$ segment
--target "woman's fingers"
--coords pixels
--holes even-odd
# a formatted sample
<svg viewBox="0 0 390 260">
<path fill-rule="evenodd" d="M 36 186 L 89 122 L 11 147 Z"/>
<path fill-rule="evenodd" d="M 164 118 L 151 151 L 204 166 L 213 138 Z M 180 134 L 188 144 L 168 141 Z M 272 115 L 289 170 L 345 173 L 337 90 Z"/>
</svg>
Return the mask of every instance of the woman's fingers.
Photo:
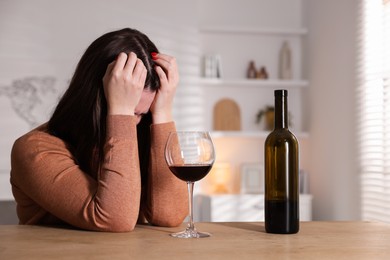
<svg viewBox="0 0 390 260">
<path fill-rule="evenodd" d="M 169 62 L 175 59 L 174 57 L 163 53 L 157 53 L 153 56 L 157 61 L 157 59 L 161 60 L 165 60 L 165 61 Z"/>
<path fill-rule="evenodd" d="M 140 79 L 142 72 L 145 68 L 144 64 L 143 63 L 140 59 L 138 59 L 135 53 L 131 52 L 128 55 L 122 52 L 118 55 L 117 60 L 109 64 L 106 71 L 106 74 L 112 73 L 113 75 L 126 81 L 133 81 L 138 82 Z"/>
<path fill-rule="evenodd" d="M 159 77 L 161 85 L 162 84 L 167 83 L 168 81 L 166 74 L 160 66 L 155 66 L 155 69 Z"/>
<path fill-rule="evenodd" d="M 114 61 L 110 63 L 107 67 L 105 74 L 103 78 L 103 81 L 104 83 L 111 74 L 113 69 L 116 64 L 116 61 Z"/>
<path fill-rule="evenodd" d="M 115 61 L 111 63 L 107 66 L 107 70 L 103 80 L 105 93 L 107 101 L 109 114 L 125 114 L 132 115 L 141 97 L 144 88 L 146 76 L 146 69 L 142 61 L 138 59 L 135 53 L 129 53 L 128 55 L 124 53 L 120 53 Z"/>
<path fill-rule="evenodd" d="M 111 70 L 116 71 L 122 71 L 127 61 L 128 57 L 128 55 L 122 52 L 118 55 L 118 56 L 115 62 L 115 65 L 113 69 Z"/>
<path fill-rule="evenodd" d="M 154 55 L 153 58 L 157 65 L 159 65 L 162 69 L 166 76 L 168 82 L 169 82 L 173 85 L 177 85 L 177 84 L 179 80 L 176 58 L 168 55 L 159 53 L 159 54 Z"/>
<path fill-rule="evenodd" d="M 132 77 L 134 78 L 135 82 L 140 82 L 142 74 L 145 69 L 146 72 L 146 69 L 143 63 L 140 59 L 137 59 L 136 63 L 135 64 L 134 69 L 132 73 Z"/>
<path fill-rule="evenodd" d="M 131 52 L 128 55 L 127 61 L 123 69 L 124 76 L 126 76 L 131 77 L 133 73 L 135 66 L 138 60 L 138 59 L 135 53 Z"/>
<path fill-rule="evenodd" d="M 144 70 L 143 68 L 142 73 L 140 77 L 140 84 L 144 85 L 146 80 L 147 74 L 147 70 L 145 66 L 144 65 Z"/>
<path fill-rule="evenodd" d="M 173 57 L 168 55 L 162 54 L 158 54 L 156 57 L 155 62 L 163 68 L 166 73 L 168 73 L 176 69 L 176 59 Z"/>
</svg>

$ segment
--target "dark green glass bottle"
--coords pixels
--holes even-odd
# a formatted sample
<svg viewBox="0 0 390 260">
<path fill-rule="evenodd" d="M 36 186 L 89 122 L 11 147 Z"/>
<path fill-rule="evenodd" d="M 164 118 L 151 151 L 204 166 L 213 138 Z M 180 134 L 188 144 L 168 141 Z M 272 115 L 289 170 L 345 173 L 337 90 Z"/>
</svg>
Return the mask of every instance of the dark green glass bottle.
<svg viewBox="0 0 390 260">
<path fill-rule="evenodd" d="M 290 234 L 297 233 L 299 229 L 299 163 L 298 142 L 295 136 L 288 130 L 287 90 L 275 90 L 275 118 L 274 122 L 275 126 L 274 130 L 269 134 L 265 142 L 265 228 L 267 233 Z"/>
</svg>

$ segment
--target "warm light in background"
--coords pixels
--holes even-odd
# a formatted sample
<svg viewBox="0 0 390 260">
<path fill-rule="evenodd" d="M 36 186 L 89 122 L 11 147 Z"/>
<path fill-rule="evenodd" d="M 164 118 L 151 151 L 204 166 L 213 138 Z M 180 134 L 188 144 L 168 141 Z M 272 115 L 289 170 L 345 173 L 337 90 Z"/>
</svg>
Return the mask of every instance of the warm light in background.
<svg viewBox="0 0 390 260">
<path fill-rule="evenodd" d="M 231 165 L 228 163 L 224 163 L 220 162 L 222 163 L 215 163 L 212 168 L 212 169 L 205 180 L 203 181 L 205 182 L 203 186 L 206 193 L 213 194 L 230 193 L 230 189 L 232 176 Z"/>
</svg>

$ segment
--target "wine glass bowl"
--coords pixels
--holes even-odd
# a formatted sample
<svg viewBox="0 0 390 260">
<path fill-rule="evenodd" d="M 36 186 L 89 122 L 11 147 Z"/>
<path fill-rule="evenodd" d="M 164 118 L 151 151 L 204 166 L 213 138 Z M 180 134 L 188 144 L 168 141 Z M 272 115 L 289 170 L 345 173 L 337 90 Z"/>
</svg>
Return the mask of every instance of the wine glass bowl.
<svg viewBox="0 0 390 260">
<path fill-rule="evenodd" d="M 177 233 L 171 234 L 171 236 L 181 238 L 201 238 L 210 236 L 209 233 L 198 232 L 195 228 L 193 221 L 193 187 L 195 182 L 200 180 L 206 176 L 210 171 L 215 160 L 215 155 L 214 146 L 209 133 L 207 132 L 183 131 L 179 132 L 170 132 L 165 148 L 165 158 L 168 166 L 172 173 L 178 178 L 186 182 L 188 186 L 189 206 L 189 222 L 186 230 Z"/>
</svg>

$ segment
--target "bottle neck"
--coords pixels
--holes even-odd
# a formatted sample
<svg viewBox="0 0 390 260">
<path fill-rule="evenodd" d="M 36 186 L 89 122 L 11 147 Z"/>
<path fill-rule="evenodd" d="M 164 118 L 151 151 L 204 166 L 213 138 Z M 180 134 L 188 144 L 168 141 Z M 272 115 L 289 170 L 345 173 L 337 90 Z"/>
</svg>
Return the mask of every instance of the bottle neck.
<svg viewBox="0 0 390 260">
<path fill-rule="evenodd" d="M 280 96 L 275 96 L 275 121 L 274 119 L 275 125 L 275 129 L 288 129 L 288 123 L 287 96 L 283 96 L 279 95 Z"/>
</svg>

